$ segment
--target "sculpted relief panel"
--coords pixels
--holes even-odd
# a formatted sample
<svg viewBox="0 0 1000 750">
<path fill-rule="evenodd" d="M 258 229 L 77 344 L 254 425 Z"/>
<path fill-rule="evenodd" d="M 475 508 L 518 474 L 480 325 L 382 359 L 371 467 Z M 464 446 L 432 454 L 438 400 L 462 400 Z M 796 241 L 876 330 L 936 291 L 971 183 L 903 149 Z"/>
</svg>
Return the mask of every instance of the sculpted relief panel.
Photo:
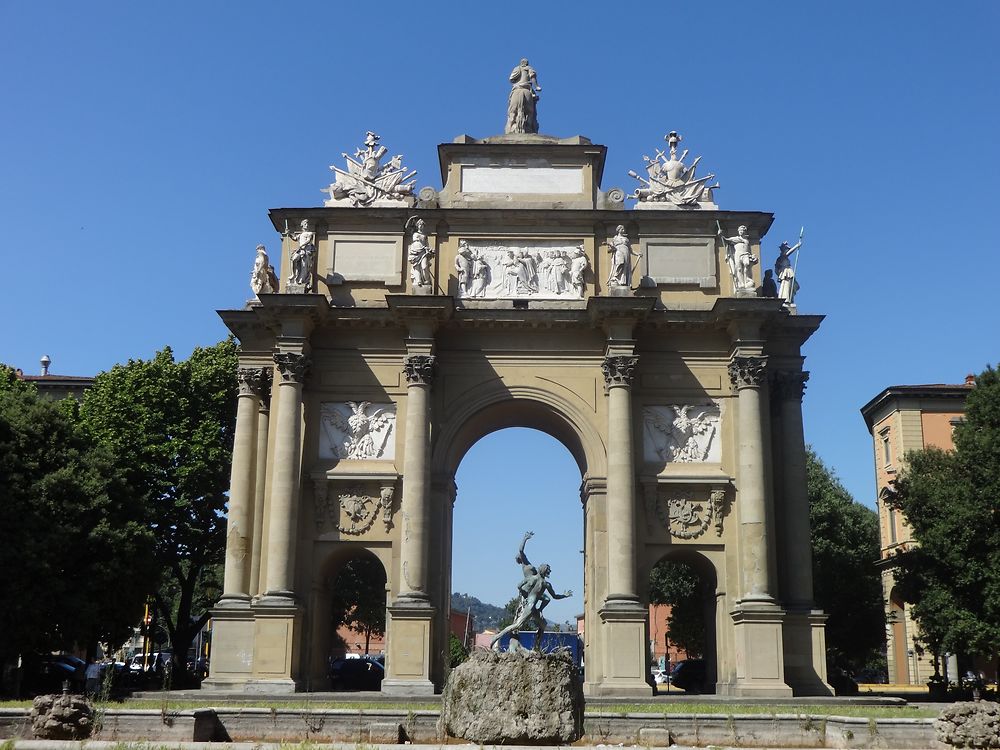
<svg viewBox="0 0 1000 750">
<path fill-rule="evenodd" d="M 583 297 L 590 270 L 590 264 L 581 244 L 572 244 L 565 241 L 532 241 L 521 244 L 507 244 L 499 240 L 461 240 L 456 262 L 459 279 L 459 296 L 463 298 L 488 298 L 579 299 Z"/>
<path fill-rule="evenodd" d="M 721 463 L 721 448 L 719 436 L 721 417 L 721 407 L 716 403 L 680 405 L 648 406 L 643 409 L 644 441 L 644 460 L 651 463 L 666 462 L 694 462 Z"/>
<path fill-rule="evenodd" d="M 320 443 L 320 459 L 374 459 L 390 460 L 394 458 L 395 438 L 396 406 L 392 403 L 378 404 L 364 402 L 322 403 L 320 412 L 322 429 Z"/>
</svg>

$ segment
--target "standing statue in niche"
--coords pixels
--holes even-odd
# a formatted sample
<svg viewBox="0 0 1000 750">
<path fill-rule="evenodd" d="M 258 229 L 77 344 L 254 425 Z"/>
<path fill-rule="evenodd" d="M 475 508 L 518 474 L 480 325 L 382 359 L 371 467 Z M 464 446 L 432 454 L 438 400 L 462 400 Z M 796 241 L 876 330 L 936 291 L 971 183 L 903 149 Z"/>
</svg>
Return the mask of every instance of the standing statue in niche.
<svg viewBox="0 0 1000 750">
<path fill-rule="evenodd" d="M 533 620 L 536 627 L 535 650 L 540 650 L 541 638 L 547 624 L 542 611 L 552 599 L 562 599 L 572 596 L 572 591 L 568 590 L 562 594 L 556 593 L 548 579 L 551 569 L 549 565 L 543 564 L 535 568 L 525 555 L 525 543 L 533 536 L 533 532 L 528 531 L 522 541 L 515 561 L 522 566 L 523 577 L 517 588 L 520 600 L 517 612 L 512 623 L 494 636 L 490 643 L 490 648 L 496 648 L 501 636 L 511 633 L 511 647 L 507 650 L 516 650 L 521 645 L 518 636 L 522 628 Z"/>
<path fill-rule="evenodd" d="M 291 275 L 288 281 L 289 285 L 294 285 L 300 288 L 295 291 L 308 291 L 311 286 L 314 270 L 316 255 L 315 233 L 309 228 L 309 221 L 305 219 L 300 222 L 300 231 L 289 232 L 286 225 L 284 236 L 291 237 L 298 245 L 291 255 Z"/>
<path fill-rule="evenodd" d="M 426 226 L 424 220 L 416 217 L 409 217 L 404 228 L 409 229 L 415 221 L 411 237 L 411 241 L 408 248 L 408 258 L 411 268 L 411 277 L 414 287 L 430 286 L 432 282 L 431 276 L 430 265 L 434 252 L 430 246 L 428 240 Z"/>
<path fill-rule="evenodd" d="M 469 293 L 471 297 L 484 297 L 491 278 L 489 266 L 483 257 L 482 253 L 477 250 L 474 253 L 472 261 L 472 279 L 470 291 Z"/>
<path fill-rule="evenodd" d="M 641 253 L 633 252 L 630 241 L 622 224 L 616 228 L 616 233 L 608 242 L 611 259 L 611 267 L 607 283 L 609 287 L 620 287 L 631 288 L 631 257 L 641 257 Z"/>
<path fill-rule="evenodd" d="M 509 97 L 507 119 L 504 133 L 538 133 L 537 106 L 538 94 L 541 90 L 541 86 L 537 82 L 537 76 L 535 70 L 529 66 L 527 59 L 521 59 L 519 65 L 512 70 L 509 79 L 513 85 Z"/>
<path fill-rule="evenodd" d="M 278 280 L 273 267 L 269 262 L 269 258 L 264 245 L 260 243 L 256 248 L 256 256 L 250 280 L 251 289 L 255 295 L 264 294 L 278 293 Z"/>
<path fill-rule="evenodd" d="M 796 278 L 795 268 L 789 258 L 802 246 L 801 234 L 799 241 L 792 247 L 784 240 L 779 247 L 779 254 L 775 262 L 774 269 L 778 285 L 777 296 L 781 298 L 786 306 L 793 304 L 795 295 L 800 288 Z"/>
<path fill-rule="evenodd" d="M 758 263 L 758 259 L 752 254 L 751 245 L 747 227 L 743 225 L 739 226 L 737 235 L 732 237 L 724 237 L 721 227 L 717 222 L 718 236 L 727 244 L 726 259 L 736 293 L 755 292 L 752 275 L 752 266 Z"/>
</svg>

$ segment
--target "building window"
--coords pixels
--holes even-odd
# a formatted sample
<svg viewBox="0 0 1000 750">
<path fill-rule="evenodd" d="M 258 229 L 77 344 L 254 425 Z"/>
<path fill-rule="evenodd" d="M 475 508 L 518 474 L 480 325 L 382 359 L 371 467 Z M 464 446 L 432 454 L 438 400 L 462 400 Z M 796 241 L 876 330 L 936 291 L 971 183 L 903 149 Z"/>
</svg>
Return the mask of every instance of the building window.
<svg viewBox="0 0 1000 750">
<path fill-rule="evenodd" d="M 896 514 L 896 510 L 890 507 L 888 510 L 888 520 L 890 544 L 897 544 Z"/>
<path fill-rule="evenodd" d="M 891 465 L 892 461 L 890 439 L 889 434 L 889 430 L 885 429 L 879 433 L 880 438 L 883 464 L 887 467 Z"/>
</svg>

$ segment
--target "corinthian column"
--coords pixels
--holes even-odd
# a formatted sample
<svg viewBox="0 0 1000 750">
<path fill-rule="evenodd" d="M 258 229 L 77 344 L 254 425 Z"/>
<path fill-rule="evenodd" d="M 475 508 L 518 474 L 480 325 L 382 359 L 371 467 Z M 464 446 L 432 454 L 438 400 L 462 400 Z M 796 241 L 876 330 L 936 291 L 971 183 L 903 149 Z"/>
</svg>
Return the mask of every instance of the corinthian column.
<svg viewBox="0 0 1000 750">
<path fill-rule="evenodd" d="M 738 496 L 740 523 L 740 540 L 742 579 L 741 600 L 746 601 L 773 601 L 774 585 L 769 572 L 768 557 L 768 536 L 765 491 L 764 434 L 761 410 L 761 389 L 766 383 L 766 356 L 734 356 L 729 364 L 729 373 L 733 386 L 738 393 Z"/>
<path fill-rule="evenodd" d="M 427 584 L 428 554 L 428 512 L 430 485 L 429 447 L 430 443 L 430 391 L 433 380 L 435 356 L 418 354 L 405 357 L 403 370 L 407 383 L 404 472 L 400 512 L 403 523 L 400 546 L 401 579 L 397 603 L 424 603 L 428 601 Z"/>
<path fill-rule="evenodd" d="M 608 393 L 608 423 L 607 520 L 609 555 L 608 566 L 608 594 L 605 605 L 627 606 L 638 603 L 635 569 L 635 480 L 631 388 L 638 361 L 638 356 L 607 356 L 601 365 Z"/>
<path fill-rule="evenodd" d="M 256 471 L 253 517 L 252 521 L 253 531 L 251 551 L 250 590 L 251 597 L 261 594 L 261 569 L 263 530 L 265 523 L 264 507 L 265 503 L 266 469 L 272 377 L 271 369 L 263 369 L 262 395 L 258 411 L 257 422 Z"/>
<path fill-rule="evenodd" d="M 249 554 L 252 541 L 251 517 L 254 498 L 257 431 L 257 414 L 262 390 L 262 372 L 260 368 L 239 367 L 237 371 L 237 378 L 239 386 L 235 432 L 231 468 L 231 476 L 227 520 L 227 529 L 223 595 L 219 604 L 233 604 L 249 601 Z"/>
<path fill-rule="evenodd" d="M 310 365 L 309 358 L 300 353 L 284 352 L 273 355 L 280 377 L 277 389 L 277 418 L 273 467 L 274 471 L 270 492 L 269 531 L 265 585 L 267 598 L 294 599 L 294 562 L 297 531 L 297 514 L 301 464 L 301 416 L 303 384 Z"/>
<path fill-rule="evenodd" d="M 811 540 L 807 483 L 806 460 L 801 404 L 809 373 L 797 370 L 782 370 L 774 374 L 774 395 L 779 399 L 782 442 L 783 512 L 787 531 L 782 541 L 783 553 L 782 558 L 787 568 L 788 591 L 782 597 L 786 605 L 811 608 L 813 601 Z"/>
</svg>

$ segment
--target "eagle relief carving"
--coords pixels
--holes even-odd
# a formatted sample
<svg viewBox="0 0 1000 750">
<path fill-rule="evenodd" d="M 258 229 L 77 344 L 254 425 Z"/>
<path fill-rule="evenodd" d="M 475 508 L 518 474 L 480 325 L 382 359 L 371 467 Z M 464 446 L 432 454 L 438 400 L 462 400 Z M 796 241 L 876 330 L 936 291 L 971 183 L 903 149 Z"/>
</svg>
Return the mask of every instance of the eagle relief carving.
<svg viewBox="0 0 1000 750">
<path fill-rule="evenodd" d="M 649 462 L 719 462 L 721 458 L 718 435 L 721 417 L 719 406 L 715 403 L 678 405 L 650 406 L 643 409 L 644 438 L 644 459 Z"/>
<path fill-rule="evenodd" d="M 370 459 L 390 459 L 394 457 L 396 404 L 373 404 L 367 401 L 352 402 L 321 404 L 321 415 L 322 433 L 320 447 L 320 458 L 359 460 Z"/>
</svg>

